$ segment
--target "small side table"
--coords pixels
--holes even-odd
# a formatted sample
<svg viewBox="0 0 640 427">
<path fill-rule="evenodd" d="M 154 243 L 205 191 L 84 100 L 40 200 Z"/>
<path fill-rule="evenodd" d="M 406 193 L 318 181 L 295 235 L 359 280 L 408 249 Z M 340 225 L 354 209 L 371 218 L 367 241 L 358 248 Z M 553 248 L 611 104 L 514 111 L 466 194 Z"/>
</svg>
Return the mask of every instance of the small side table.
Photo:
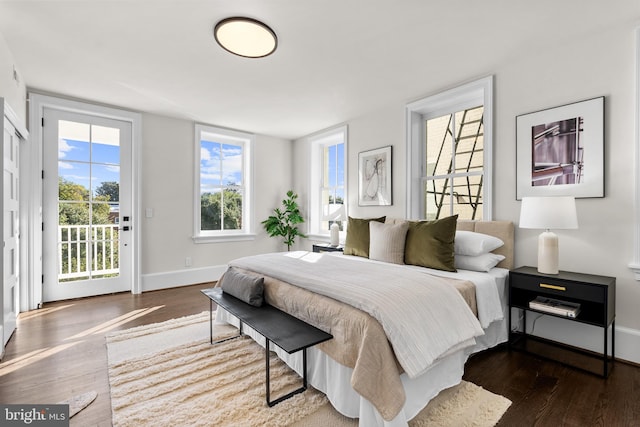
<svg viewBox="0 0 640 427">
<path fill-rule="evenodd" d="M 573 353 L 594 358 L 602 363 L 602 377 L 607 378 L 615 360 L 615 289 L 616 279 L 612 277 L 561 271 L 556 275 L 539 273 L 535 267 L 521 267 L 509 272 L 509 348 L 533 352 L 533 341 L 566 349 Z M 578 322 L 602 328 L 603 337 L 603 349 L 601 355 L 541 338 L 526 332 L 527 311 L 562 318 L 572 322 Z M 529 303 L 538 296 L 556 299 L 563 301 L 580 304 L 580 310 L 576 317 L 569 317 L 530 307 Z M 525 327 L 524 331 L 515 332 L 511 330 L 512 321 L 511 314 L 512 308 L 517 308 L 521 314 Z M 608 354 L 609 327 L 611 330 L 611 354 Z M 569 362 L 563 362 L 575 366 L 575 358 L 573 363 Z"/>
<path fill-rule="evenodd" d="M 335 247 L 328 244 L 313 244 L 313 252 L 318 252 L 316 253 L 325 252 L 343 252 L 344 247 L 340 246 Z"/>
</svg>

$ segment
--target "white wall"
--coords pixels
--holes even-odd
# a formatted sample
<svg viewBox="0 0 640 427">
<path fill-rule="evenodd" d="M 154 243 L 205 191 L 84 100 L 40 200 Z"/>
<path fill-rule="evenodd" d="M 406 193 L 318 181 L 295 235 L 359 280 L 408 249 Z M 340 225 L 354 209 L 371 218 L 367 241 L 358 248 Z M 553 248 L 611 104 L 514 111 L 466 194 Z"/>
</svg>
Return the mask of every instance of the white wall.
<svg viewBox="0 0 640 427">
<path fill-rule="evenodd" d="M 640 363 L 640 348 L 633 344 L 640 334 L 640 316 L 636 308 L 640 300 L 640 282 L 636 281 L 627 264 L 633 259 L 634 204 L 634 126 L 635 26 L 620 12 L 620 25 L 602 28 L 596 33 L 584 34 L 579 38 L 558 40 L 551 44 L 541 44 L 523 47 L 483 69 L 452 70 L 453 80 L 434 82 L 425 73 L 425 91 L 406 103 L 490 74 L 495 74 L 494 171 L 494 219 L 519 221 L 520 202 L 515 200 L 515 116 L 522 114 L 599 96 L 605 96 L 605 174 L 606 198 L 577 199 L 579 230 L 559 230 L 561 269 L 617 277 L 617 356 Z M 349 214 L 356 217 L 388 216 L 405 217 L 406 191 L 404 107 L 402 103 L 347 121 L 349 128 Z M 360 151 L 393 145 L 393 207 L 358 207 L 357 202 L 357 155 Z M 539 319 L 535 333 L 568 340 L 575 344 L 598 350 L 602 349 L 600 330 L 592 327 L 580 327 L 564 322 Z M 516 228 L 516 265 L 536 265 L 538 231 Z M 296 168 L 293 175 L 298 192 L 306 191 L 305 168 Z M 304 144 L 294 144 L 294 160 L 301 165 L 308 156 Z"/>
<path fill-rule="evenodd" d="M 141 266 L 143 290 L 155 289 L 189 283 L 216 280 L 228 261 L 241 256 L 273 251 L 284 250 L 277 239 L 268 237 L 260 224 L 282 200 L 291 183 L 291 141 L 257 134 L 254 149 L 255 230 L 258 237 L 252 241 L 195 244 L 193 240 L 193 223 L 194 147 L 194 122 L 149 114 L 143 114 L 143 144 L 141 152 L 142 164 L 141 217 Z M 153 218 L 144 217 L 146 207 L 153 209 Z M 190 257 L 193 265 L 186 267 L 185 258 Z"/>
<path fill-rule="evenodd" d="M 541 46 L 499 66 L 496 73 L 497 133 L 496 165 L 509 165 L 515 160 L 515 115 L 598 96 L 605 95 L 605 199 L 577 199 L 579 230 L 557 230 L 560 241 L 560 263 L 561 269 L 616 277 L 616 321 L 619 337 L 617 354 L 629 360 L 640 361 L 640 349 L 637 345 L 631 346 L 630 340 L 636 340 L 640 325 L 637 304 L 640 299 L 640 285 L 628 267 L 633 258 L 634 206 L 634 162 L 635 87 L 634 83 L 635 51 L 634 25 L 620 25 L 574 40 L 565 40 L 553 46 Z M 515 201 L 514 168 L 509 167 L 502 171 L 499 166 L 496 172 L 496 214 L 502 219 L 518 220 L 520 203 Z M 556 320 L 541 319 L 536 326 L 538 332 L 546 336 L 567 339 L 578 345 L 582 343 L 593 349 L 601 349 L 600 338 L 591 344 L 598 330 L 590 327 L 569 328 Z M 516 229 L 516 265 L 536 265 L 537 230 Z"/>
<path fill-rule="evenodd" d="M 9 49 L 2 35 L 0 33 L 0 97 L 4 98 L 18 116 L 22 123 L 26 125 L 26 89 L 25 84 L 21 76 L 18 65 L 15 63 L 13 55 Z M 17 82 L 14 78 L 14 68 L 19 76 Z"/>
</svg>

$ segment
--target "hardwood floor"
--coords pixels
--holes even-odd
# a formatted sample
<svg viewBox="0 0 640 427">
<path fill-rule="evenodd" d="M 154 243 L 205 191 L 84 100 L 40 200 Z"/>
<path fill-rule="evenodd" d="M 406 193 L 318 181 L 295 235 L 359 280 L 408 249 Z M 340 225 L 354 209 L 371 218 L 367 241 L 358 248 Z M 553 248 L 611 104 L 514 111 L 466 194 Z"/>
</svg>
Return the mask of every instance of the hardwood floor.
<svg viewBox="0 0 640 427">
<path fill-rule="evenodd" d="M 42 309 L 21 314 L 18 320 L 18 328 L 9 342 L 0 365 L 0 403 L 56 403 L 85 392 L 95 390 L 99 395 L 92 404 L 70 420 L 72 426 L 111 426 L 111 411 L 108 379 L 105 334 L 115 330 L 164 321 L 169 319 L 202 312 L 209 309 L 209 301 L 199 290 L 211 286 L 205 284 L 133 295 L 126 293 L 45 304 Z"/>
<path fill-rule="evenodd" d="M 46 304 L 43 309 L 22 314 L 19 319 L 18 328 L 8 345 L 0 366 L 0 403 L 55 403 L 94 389 L 98 394 L 97 400 L 71 420 L 71 426 L 111 426 L 111 412 L 104 335 L 111 331 L 161 321 L 209 310 L 208 300 L 199 291 L 209 285 L 196 285 L 186 287 L 145 293 L 141 295 L 120 294 Z M 473 356 L 467 364 L 465 379 L 512 400 L 513 404 L 498 426 L 640 426 L 640 368 L 618 362 L 608 380 L 520 352 L 511 352 L 502 347 Z"/>
<path fill-rule="evenodd" d="M 640 425 L 640 372 L 640 367 L 616 361 L 613 371 L 607 379 L 550 361 L 517 351 L 509 351 L 503 346 L 472 356 L 466 366 L 464 378 L 493 392 L 507 397 L 512 401 L 512 405 L 497 426 L 573 426 L 577 427 L 598 426 L 611 427 Z"/>
</svg>

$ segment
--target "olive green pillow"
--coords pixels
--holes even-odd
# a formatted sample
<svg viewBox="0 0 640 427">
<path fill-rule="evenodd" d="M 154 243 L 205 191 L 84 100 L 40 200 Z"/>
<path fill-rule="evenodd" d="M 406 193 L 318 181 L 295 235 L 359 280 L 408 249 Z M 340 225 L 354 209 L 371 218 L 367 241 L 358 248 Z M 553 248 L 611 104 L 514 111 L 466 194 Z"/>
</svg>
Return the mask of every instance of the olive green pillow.
<svg viewBox="0 0 640 427">
<path fill-rule="evenodd" d="M 410 222 L 406 238 L 404 260 L 406 264 L 421 266 L 440 270 L 456 272 L 455 266 L 454 245 L 457 220 L 457 215 L 452 216 L 432 221 L 414 221 Z"/>
<path fill-rule="evenodd" d="M 374 218 L 364 219 L 348 217 L 347 233 L 343 253 L 346 255 L 354 255 L 369 258 L 369 252 L 370 237 L 369 224 L 370 220 L 385 223 L 386 215 L 378 218 Z"/>
</svg>

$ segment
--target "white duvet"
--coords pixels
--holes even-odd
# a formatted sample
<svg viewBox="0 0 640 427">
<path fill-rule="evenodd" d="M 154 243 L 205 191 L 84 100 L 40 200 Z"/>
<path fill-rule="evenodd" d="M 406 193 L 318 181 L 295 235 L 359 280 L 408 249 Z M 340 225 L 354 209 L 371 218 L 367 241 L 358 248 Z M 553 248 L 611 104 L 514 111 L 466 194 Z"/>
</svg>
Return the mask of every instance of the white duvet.
<svg viewBox="0 0 640 427">
<path fill-rule="evenodd" d="M 474 338 L 483 334 L 481 325 L 457 290 L 443 279 L 427 273 L 425 269 L 372 261 L 349 256 L 334 256 L 330 254 L 300 251 L 266 254 L 236 259 L 230 265 L 267 275 L 351 305 L 368 313 L 380 322 L 403 369 L 411 379 L 427 371 L 434 361 L 462 348 L 476 344 Z M 481 309 L 485 305 L 477 295 L 478 310 L 485 322 L 489 322 L 488 304 Z"/>
</svg>

